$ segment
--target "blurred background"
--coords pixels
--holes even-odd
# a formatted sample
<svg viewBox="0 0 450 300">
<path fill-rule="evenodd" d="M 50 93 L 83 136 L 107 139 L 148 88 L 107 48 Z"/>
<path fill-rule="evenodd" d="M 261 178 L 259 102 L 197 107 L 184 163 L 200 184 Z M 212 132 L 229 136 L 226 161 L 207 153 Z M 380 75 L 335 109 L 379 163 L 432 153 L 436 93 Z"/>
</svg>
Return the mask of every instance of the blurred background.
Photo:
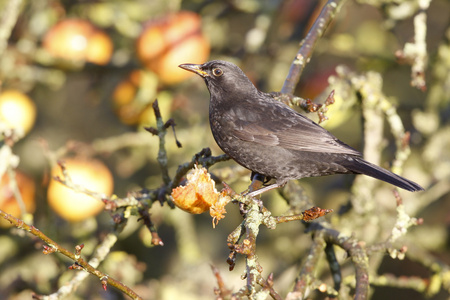
<svg viewBox="0 0 450 300">
<path fill-rule="evenodd" d="M 1 36 L 10 36 L 0 47 L 0 116 L 2 133 L 15 128 L 17 137 L 12 149 L 15 156 L 2 155 L 2 164 L 16 165 L 15 174 L 5 171 L 1 183 L 0 208 L 32 224 L 69 250 L 84 242 L 86 257 L 113 226 L 110 215 L 102 211 L 104 205 L 70 192 L 51 179 L 60 172 L 54 162 L 64 159 L 73 180 L 91 190 L 124 198 L 131 191 L 157 188 L 163 183 L 157 159 L 159 140 L 142 128 L 157 125 L 151 105 L 157 98 L 164 119 L 174 118 L 177 137 L 184 147 L 177 148 L 172 131 L 165 137 L 170 176 L 174 175 L 178 165 L 188 161 L 203 148 L 210 147 L 214 156 L 222 154 L 210 134 L 208 119 L 208 92 L 202 79 L 176 67 L 182 63 L 201 63 L 214 59 L 228 60 L 239 65 L 261 91 L 280 91 L 300 42 L 320 12 L 325 1 L 302 0 L 184 1 L 141 0 L 131 1 L 69 1 L 50 0 L 36 1 L 0 0 Z M 411 66 L 408 59 L 399 59 L 396 53 L 415 40 L 414 17 L 420 10 L 417 1 L 349 1 L 343 6 L 318 44 L 294 94 L 321 103 L 334 88 L 337 92 L 336 103 L 329 107 L 328 120 L 321 124 L 344 142 L 361 151 L 364 145 L 360 106 L 357 93 L 346 97 L 341 85 L 359 76 L 379 76 L 382 92 L 395 107 L 410 137 L 411 154 L 403 167 L 404 176 L 422 185 L 428 191 L 421 193 L 400 193 L 411 216 L 423 218 L 424 224 L 409 230 L 404 243 L 416 244 L 430 258 L 449 272 L 450 186 L 450 3 L 444 0 L 432 1 L 426 13 L 426 46 L 428 61 L 425 71 L 426 88 L 411 87 Z M 246 283 L 240 279 L 245 259 L 239 256 L 235 271 L 228 272 L 226 237 L 242 220 L 237 207 L 229 205 L 225 219 L 213 230 L 208 214 L 195 215 L 156 204 L 149 210 L 165 246 L 151 246 L 149 232 L 132 216 L 100 270 L 132 287 L 143 299 L 213 299 L 216 280 L 210 269 L 210 263 L 218 267 L 228 288 L 236 291 Z M 54 292 L 77 272 L 66 270 L 73 263 L 60 254 L 42 255 L 42 242 L 0 222 L 0 299 L 30 299 L 32 293 L 47 294 Z M 284 297 L 291 288 L 311 241 L 302 224 L 292 221 L 273 230 L 261 229 L 257 251 L 265 276 L 274 271 L 276 290 Z M 373 194 L 388 218 L 362 231 L 349 220 L 342 222 L 327 216 L 337 228 L 368 243 L 385 240 L 395 220 L 396 208 L 390 185 L 379 184 Z M 306 193 L 317 205 L 337 211 L 350 200 L 353 175 L 301 180 Z M 436 272 L 422 262 L 414 259 L 394 260 L 385 254 L 380 254 L 372 273 L 428 279 Z M 380 283 L 373 286 L 371 298 L 406 299 L 448 299 L 450 286 L 447 278 L 434 293 L 407 288 L 394 288 Z M 238 192 L 245 190 L 250 182 L 248 171 L 229 161 L 212 166 L 211 170 Z M 110 287 L 105 293 L 96 277 L 90 276 L 69 299 L 123 299 L 127 297 Z M 381 166 L 389 168 L 395 154 L 394 139 L 385 121 Z M 265 205 L 276 215 L 284 213 L 289 206 L 275 191 L 263 196 Z M 27 210 L 21 212 L 11 188 L 9 176 L 14 176 Z M 323 280 L 332 283 L 325 261 L 318 271 Z M 349 275 L 352 269 L 343 252 L 337 252 Z M 311 298 L 322 299 L 324 294 L 316 293 Z M 315 113 L 307 116 L 317 121 Z M 1 144 L 9 145 L 6 136 Z M 374 219 L 366 215 L 369 224 Z"/>
</svg>

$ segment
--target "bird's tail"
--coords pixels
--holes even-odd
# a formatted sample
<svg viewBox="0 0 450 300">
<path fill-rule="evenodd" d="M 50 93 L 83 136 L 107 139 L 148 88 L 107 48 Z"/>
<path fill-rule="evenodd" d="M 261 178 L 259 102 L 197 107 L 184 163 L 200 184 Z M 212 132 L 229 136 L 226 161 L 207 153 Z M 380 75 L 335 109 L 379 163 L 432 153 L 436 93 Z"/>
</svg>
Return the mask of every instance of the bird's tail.
<svg viewBox="0 0 450 300">
<path fill-rule="evenodd" d="M 421 186 L 416 183 L 396 174 L 389 171 L 385 169 L 370 163 L 361 158 L 357 158 L 353 157 L 353 158 L 357 163 L 352 162 L 346 167 L 353 172 L 360 174 L 364 174 L 383 181 L 387 182 L 396 186 L 403 189 L 410 191 L 420 191 L 424 190 Z"/>
</svg>

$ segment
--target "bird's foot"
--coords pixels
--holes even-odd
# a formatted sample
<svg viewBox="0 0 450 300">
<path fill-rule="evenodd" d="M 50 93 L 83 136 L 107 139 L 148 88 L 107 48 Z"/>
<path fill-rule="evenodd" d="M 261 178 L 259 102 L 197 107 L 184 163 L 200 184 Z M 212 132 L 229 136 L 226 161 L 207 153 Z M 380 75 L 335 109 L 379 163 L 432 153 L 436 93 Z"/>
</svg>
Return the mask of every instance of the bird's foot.
<svg viewBox="0 0 450 300">
<path fill-rule="evenodd" d="M 263 193 L 279 187 L 282 186 L 277 183 L 275 183 L 270 185 L 269 185 L 251 192 L 245 193 L 244 196 L 247 196 L 254 197 Z"/>
</svg>

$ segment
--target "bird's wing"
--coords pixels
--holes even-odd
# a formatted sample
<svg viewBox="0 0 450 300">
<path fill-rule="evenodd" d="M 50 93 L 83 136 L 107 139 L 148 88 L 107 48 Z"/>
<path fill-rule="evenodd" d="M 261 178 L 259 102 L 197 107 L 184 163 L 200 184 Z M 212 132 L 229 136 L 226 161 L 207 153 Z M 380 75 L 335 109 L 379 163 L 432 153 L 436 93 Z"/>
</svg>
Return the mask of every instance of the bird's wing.
<svg viewBox="0 0 450 300">
<path fill-rule="evenodd" d="M 269 114 L 261 117 L 257 112 L 253 113 L 249 111 L 245 113 L 233 113 L 233 128 L 230 133 L 241 140 L 257 143 L 263 146 L 278 146 L 286 149 L 303 151 L 316 152 L 338 153 L 354 155 L 362 155 L 357 151 L 339 140 L 326 130 L 311 120 L 292 110 L 288 112 L 283 108 L 283 116 L 276 116 Z M 240 118 L 236 119 L 237 114 Z"/>
<path fill-rule="evenodd" d="M 272 131 L 260 126 L 256 124 L 244 122 L 240 121 L 235 122 L 235 126 L 232 131 L 233 135 L 238 138 L 245 141 L 254 142 L 264 145 L 269 146 L 279 146 L 279 139 L 277 135 Z"/>
</svg>

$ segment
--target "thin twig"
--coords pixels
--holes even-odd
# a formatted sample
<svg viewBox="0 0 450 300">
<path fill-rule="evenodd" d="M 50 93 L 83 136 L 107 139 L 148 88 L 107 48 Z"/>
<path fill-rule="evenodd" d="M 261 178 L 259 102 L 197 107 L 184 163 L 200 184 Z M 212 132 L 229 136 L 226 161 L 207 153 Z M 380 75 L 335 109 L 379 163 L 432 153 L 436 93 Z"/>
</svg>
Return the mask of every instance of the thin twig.
<svg viewBox="0 0 450 300">
<path fill-rule="evenodd" d="M 159 139 L 159 149 L 157 158 L 162 174 L 163 181 L 166 185 L 170 183 L 171 180 L 168 171 L 168 162 L 167 153 L 165 147 L 165 136 L 167 132 L 167 128 L 164 123 L 160 112 L 158 104 L 158 100 L 154 100 L 153 107 L 156 119 L 157 125 L 156 129 L 154 128 L 145 128 L 153 134 L 158 135 Z"/>
<path fill-rule="evenodd" d="M 342 281 L 342 277 L 341 268 L 338 261 L 337 262 L 336 254 L 334 249 L 334 245 L 331 243 L 326 243 L 326 245 L 325 249 L 324 249 L 330 270 L 334 283 L 334 289 L 339 292 Z"/>
<path fill-rule="evenodd" d="M 61 246 L 43 233 L 40 230 L 33 226 L 30 226 L 21 220 L 14 217 L 1 210 L 0 211 L 0 217 L 3 217 L 16 227 L 24 230 L 30 233 L 45 242 L 48 246 L 44 247 L 45 253 L 51 253 L 58 252 L 71 259 L 75 262 L 77 266 L 89 273 L 101 279 L 107 278 L 107 284 L 114 287 L 118 289 L 129 296 L 134 299 L 143 299 L 134 292 L 134 291 L 119 281 L 116 280 L 99 271 L 92 265 L 87 262 L 77 254 L 72 252 Z"/>
<path fill-rule="evenodd" d="M 111 248 L 114 246 L 117 241 L 117 233 L 109 233 L 104 239 L 97 247 L 88 263 L 93 267 L 97 268 L 110 252 Z M 58 291 L 52 294 L 46 296 L 42 296 L 42 299 L 54 299 L 56 297 L 60 299 L 74 292 L 82 282 L 90 274 L 87 272 L 78 272 L 71 280 L 60 287 Z"/>
</svg>

